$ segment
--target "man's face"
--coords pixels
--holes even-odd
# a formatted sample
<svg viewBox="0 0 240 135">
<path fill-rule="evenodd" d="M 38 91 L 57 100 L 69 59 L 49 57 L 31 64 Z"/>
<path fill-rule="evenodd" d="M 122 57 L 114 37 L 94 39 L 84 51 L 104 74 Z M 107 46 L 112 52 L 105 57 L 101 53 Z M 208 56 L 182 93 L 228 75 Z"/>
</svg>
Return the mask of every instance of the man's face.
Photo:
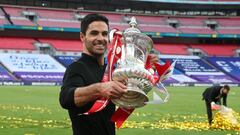
<svg viewBox="0 0 240 135">
<path fill-rule="evenodd" d="M 84 51 L 88 54 L 92 56 L 103 56 L 107 48 L 108 38 L 108 27 L 106 23 L 102 21 L 95 21 L 90 24 L 89 25 L 85 36 L 82 32 L 80 36 L 80 37 L 85 46 Z"/>
<path fill-rule="evenodd" d="M 223 89 L 223 93 L 226 94 L 228 94 L 229 91 L 227 89 Z"/>
</svg>

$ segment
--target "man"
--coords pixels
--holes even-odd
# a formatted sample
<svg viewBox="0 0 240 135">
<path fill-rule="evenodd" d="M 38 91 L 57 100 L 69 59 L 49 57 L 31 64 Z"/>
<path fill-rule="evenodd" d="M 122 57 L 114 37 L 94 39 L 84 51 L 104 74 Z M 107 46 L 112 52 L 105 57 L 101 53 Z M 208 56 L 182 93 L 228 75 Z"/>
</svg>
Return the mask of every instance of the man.
<svg viewBox="0 0 240 135">
<path fill-rule="evenodd" d="M 221 105 L 221 97 L 223 100 L 223 105 L 227 106 L 227 95 L 230 90 L 230 87 L 227 85 L 223 85 L 225 86 L 213 86 L 208 88 L 202 93 L 203 99 L 204 100 L 205 100 L 207 111 L 209 125 L 211 126 L 213 118 L 212 115 L 212 111 L 211 104 L 215 104 L 216 103 L 220 105 Z"/>
<path fill-rule="evenodd" d="M 107 48 L 108 40 L 109 23 L 107 18 L 101 15 L 97 14 L 88 14 L 81 22 L 81 29 L 80 38 L 83 43 L 83 50 L 82 57 L 77 61 L 71 64 L 66 70 L 63 80 L 63 84 L 61 88 L 60 97 L 60 103 L 63 108 L 68 109 L 68 111 L 72 124 L 73 135 L 115 135 L 115 127 L 114 123 L 110 121 L 111 115 L 115 112 L 115 108 L 114 104 L 110 102 L 103 110 L 89 115 L 82 114 L 86 112 L 91 108 L 97 98 L 103 97 L 109 99 L 119 98 L 127 91 L 127 87 L 122 82 L 114 81 L 105 82 L 101 82 L 103 77 L 106 66 L 104 63 L 104 54 Z"/>
</svg>

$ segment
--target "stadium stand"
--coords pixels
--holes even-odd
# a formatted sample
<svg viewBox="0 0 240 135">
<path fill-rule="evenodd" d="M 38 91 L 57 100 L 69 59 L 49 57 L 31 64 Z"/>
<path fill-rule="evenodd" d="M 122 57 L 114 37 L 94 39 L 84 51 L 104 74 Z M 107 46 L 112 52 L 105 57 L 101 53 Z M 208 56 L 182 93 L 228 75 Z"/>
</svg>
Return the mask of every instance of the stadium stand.
<svg viewBox="0 0 240 135">
<path fill-rule="evenodd" d="M 219 34 L 240 34 L 240 27 L 218 27 L 217 30 Z"/>
<path fill-rule="evenodd" d="M 54 27 L 69 28 L 80 28 L 80 23 L 78 21 L 74 21 L 66 20 L 68 21 L 63 20 L 47 19 L 38 19 L 37 23 L 39 26 L 48 27 Z"/>
<path fill-rule="evenodd" d="M 2 16 L 0 16 L 0 25 L 3 25 L 7 23 L 6 19 Z"/>
<path fill-rule="evenodd" d="M 24 50 L 33 50 L 35 49 L 33 45 L 33 43 L 36 41 L 32 38 L 26 38 L 10 37 L 0 37 L 0 49 L 9 49 Z"/>
<path fill-rule="evenodd" d="M 36 26 L 36 24 L 35 24 L 28 19 L 23 17 L 10 17 L 10 18 L 13 23 L 13 25 L 29 26 Z"/>
<path fill-rule="evenodd" d="M 57 51 L 68 51 L 81 52 L 83 49 L 82 42 L 79 40 L 69 40 L 53 39 L 39 39 L 40 42 L 44 43 L 48 43 L 52 45 Z"/>
<path fill-rule="evenodd" d="M 239 73 L 239 58 L 235 58 L 236 52 L 239 48 L 239 44 L 213 43 L 207 43 L 201 44 L 197 39 L 189 38 L 190 43 L 180 42 L 187 39 L 180 36 L 185 34 L 190 36 L 195 35 L 210 35 L 210 39 L 215 34 L 217 39 L 219 34 L 231 35 L 236 34 L 234 38 L 238 37 L 240 33 L 240 17 L 219 17 L 197 16 L 166 16 L 153 14 L 149 15 L 149 14 L 106 12 L 100 12 L 109 18 L 110 22 L 110 28 L 117 28 L 121 30 L 124 30 L 129 27 L 128 22 L 131 16 L 135 16 L 138 22 L 139 29 L 143 32 L 151 33 L 155 38 L 162 33 L 168 35 L 173 35 L 177 36 L 176 41 L 167 43 L 159 41 L 162 39 L 157 39 L 158 42 L 154 43 L 154 48 L 161 54 L 159 58 L 163 61 L 168 59 L 173 60 L 178 59 L 173 75 L 170 79 L 163 81 L 167 84 L 176 83 L 205 83 L 210 84 L 225 83 L 236 84 L 240 82 Z M 83 49 L 82 42 L 78 39 L 62 39 L 66 37 L 61 36 L 61 38 L 48 38 L 41 35 L 41 37 L 23 38 L 17 36 L 9 37 L 0 36 L 0 41 L 0 57 L 1 62 L 4 66 L 0 66 L 0 75 L 1 81 L 6 81 L 11 80 L 15 82 L 17 77 L 20 81 L 33 82 L 56 82 L 60 83 L 65 69 L 69 64 L 78 59 Z M 64 33 L 66 28 L 71 28 L 76 31 L 67 33 L 67 34 L 76 33 L 80 26 L 81 17 L 82 17 L 89 13 L 95 13 L 99 11 L 74 10 L 68 9 L 57 9 L 29 7 L 21 7 L 3 6 L 2 10 L 0 10 L 0 29 L 6 25 L 16 27 L 13 25 L 22 26 L 32 26 L 44 32 L 41 27 L 51 28 L 57 31 L 55 27 L 60 28 L 58 32 L 60 33 L 60 31 Z M 45 56 L 38 54 L 39 48 L 35 48 L 34 43 L 46 43 L 53 47 L 55 52 Z M 204 59 L 197 56 L 188 56 L 191 54 L 188 49 L 200 49 L 208 56 L 219 56 L 217 57 L 207 57 Z M 21 50 L 28 50 L 31 54 L 34 50 L 34 54 L 29 55 L 29 54 L 20 55 L 11 53 L 7 50 L 16 50 L 17 54 Z M 31 12 L 37 14 L 35 19 L 28 18 L 24 15 L 23 11 Z M 216 27 L 212 28 L 205 22 L 210 20 L 216 22 Z M 54 68 L 60 66 L 60 69 L 53 70 Z M 39 59 L 38 63 L 32 62 Z M 27 60 L 23 62 L 19 58 Z M 211 0 L 214 1 L 225 1 L 223 0 Z M 7 18 L 7 14 L 11 17 Z M 5 56 L 5 60 L 1 57 Z M 48 64 L 52 62 L 56 64 Z M 194 38 L 200 38 L 195 36 Z M 177 38 L 183 38 L 180 40 Z M 78 56 L 72 56 L 76 54 Z M 173 25 L 172 23 L 177 23 Z"/>
<path fill-rule="evenodd" d="M 239 27 L 240 23 L 240 18 L 214 18 L 214 20 L 216 20 L 220 26 L 227 27 L 235 27 L 233 26 L 238 27 Z"/>
<path fill-rule="evenodd" d="M 191 17 L 187 18 L 181 17 L 170 17 L 169 19 L 173 20 L 177 20 L 181 25 L 186 26 L 203 26 L 204 24 L 204 20 L 206 19 L 196 17 L 192 18 Z"/>
<path fill-rule="evenodd" d="M 188 48 L 186 45 L 182 44 L 154 44 L 154 45 L 153 47 L 162 54 L 167 54 L 171 55 L 172 54 L 187 55 L 190 53 L 187 52 L 187 48 Z"/>
<path fill-rule="evenodd" d="M 212 56 L 234 56 L 235 54 L 236 49 L 240 47 L 237 45 L 226 45 L 210 44 L 193 44 L 195 45 L 190 45 L 190 47 L 199 49 L 203 50 L 207 55 Z"/>
<path fill-rule="evenodd" d="M 23 16 L 22 12 L 27 9 L 23 7 L 22 8 L 16 7 L 8 7 L 10 6 L 2 8 L 6 11 L 6 13 L 13 17 L 23 17 Z"/>
<path fill-rule="evenodd" d="M 197 32 L 199 34 L 215 34 L 216 32 L 212 30 L 208 27 L 204 26 L 181 26 L 177 28 L 183 33 L 189 33 L 193 34 Z"/>
<path fill-rule="evenodd" d="M 72 11 L 68 10 L 70 11 L 64 10 L 55 10 L 39 9 L 28 9 L 28 11 L 31 11 L 37 13 L 38 17 L 41 18 L 51 19 L 64 20 L 74 20 L 74 16 Z"/>
</svg>

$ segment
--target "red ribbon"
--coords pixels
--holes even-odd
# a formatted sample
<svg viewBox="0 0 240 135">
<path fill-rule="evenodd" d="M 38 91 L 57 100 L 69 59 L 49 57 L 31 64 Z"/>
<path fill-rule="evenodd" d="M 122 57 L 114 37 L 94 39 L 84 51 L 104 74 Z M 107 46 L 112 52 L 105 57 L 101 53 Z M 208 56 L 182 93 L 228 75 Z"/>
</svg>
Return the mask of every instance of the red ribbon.
<svg viewBox="0 0 240 135">
<path fill-rule="evenodd" d="M 121 108 L 119 107 L 116 112 L 115 112 L 111 118 L 111 122 L 112 121 L 116 123 L 116 127 L 119 128 L 121 127 L 124 122 L 131 114 L 134 110 L 135 109 L 131 109 Z"/>
</svg>

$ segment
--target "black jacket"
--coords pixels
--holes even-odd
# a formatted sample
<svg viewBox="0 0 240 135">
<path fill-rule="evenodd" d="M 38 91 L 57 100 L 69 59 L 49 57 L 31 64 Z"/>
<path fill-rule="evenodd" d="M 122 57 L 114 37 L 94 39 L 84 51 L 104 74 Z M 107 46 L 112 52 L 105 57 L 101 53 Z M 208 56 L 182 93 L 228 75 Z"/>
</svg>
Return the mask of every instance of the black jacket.
<svg viewBox="0 0 240 135">
<path fill-rule="evenodd" d="M 94 83 L 101 82 L 101 81 L 103 77 L 106 66 L 106 65 L 102 66 L 98 64 L 97 59 L 88 55 L 83 53 L 81 58 L 76 62 L 73 63 L 68 67 L 66 71 L 63 79 L 63 83 L 60 94 L 60 103 L 62 107 L 68 110 L 70 118 L 72 123 L 73 135 L 115 135 L 115 127 L 114 123 L 110 120 L 112 115 L 115 111 L 115 105 L 111 102 L 101 111 L 88 115 L 79 115 L 89 110 L 92 106 L 94 102 L 90 102 L 85 105 L 81 107 L 77 107 L 74 103 L 74 92 L 77 87 L 82 87 L 90 85 Z"/>
<path fill-rule="evenodd" d="M 221 105 L 221 97 L 223 100 L 223 105 L 227 106 L 227 94 L 221 94 L 220 91 L 223 87 L 221 86 L 213 86 L 208 88 L 202 93 L 203 99 L 204 100 L 210 103 L 213 102 L 217 103 Z"/>
</svg>

